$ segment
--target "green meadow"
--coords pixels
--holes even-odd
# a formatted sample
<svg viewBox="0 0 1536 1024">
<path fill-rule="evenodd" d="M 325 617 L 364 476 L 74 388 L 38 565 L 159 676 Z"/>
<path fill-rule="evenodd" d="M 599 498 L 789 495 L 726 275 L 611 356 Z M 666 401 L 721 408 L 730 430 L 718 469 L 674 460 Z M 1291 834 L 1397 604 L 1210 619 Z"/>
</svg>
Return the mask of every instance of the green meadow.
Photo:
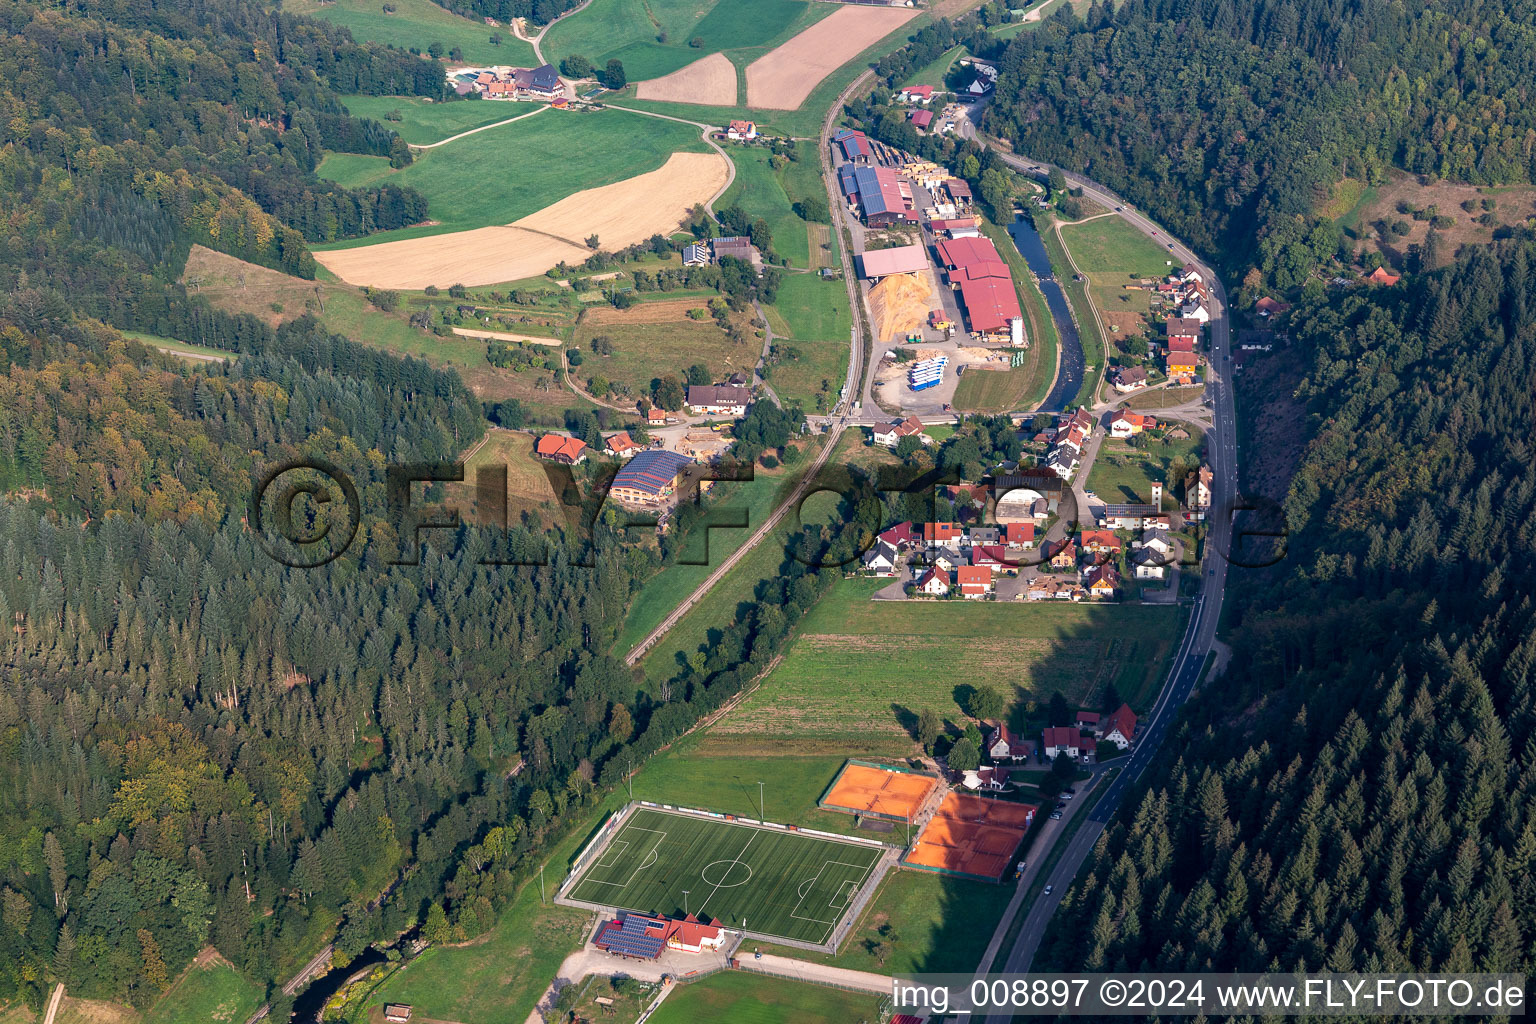
<svg viewBox="0 0 1536 1024">
<path fill-rule="evenodd" d="M 531 45 L 516 38 L 506 25 L 492 26 L 454 14 L 431 0 L 389 0 L 393 11 L 387 14 L 380 0 L 289 0 L 283 7 L 286 13 L 306 15 L 348 28 L 356 41 L 378 43 L 425 52 L 433 42 L 442 43 L 445 56 L 457 47 L 467 63 L 527 66 L 535 62 Z M 498 34 L 502 40 L 500 45 L 490 43 L 491 34 Z"/>
<path fill-rule="evenodd" d="M 324 248 L 339 248 L 510 223 L 578 191 L 612 183 L 659 168 L 673 152 L 706 150 L 696 128 L 689 125 L 640 116 L 620 110 L 581 112 L 552 110 L 418 154 L 413 164 L 393 171 L 382 158 L 329 153 L 316 173 L 348 187 L 387 182 L 414 187 L 427 196 L 432 224 L 379 233 Z"/>
<path fill-rule="evenodd" d="M 551 61 L 574 55 L 584 56 L 601 69 L 609 59 L 621 60 L 630 83 L 662 76 L 718 51 L 751 51 L 741 54 L 729 53 L 739 66 L 835 10 L 835 5 L 794 0 L 720 0 L 712 5 L 704 0 L 594 0 L 587 9 L 554 23 L 543 41 L 542 50 Z M 696 47 L 688 44 L 695 39 L 702 44 Z"/>
<path fill-rule="evenodd" d="M 437 102 L 421 97 L 349 95 L 342 98 L 349 112 L 355 116 L 375 119 L 383 123 L 413 145 L 428 145 L 468 130 L 542 110 L 542 105 L 519 102 L 481 100 L 461 100 Z"/>
</svg>

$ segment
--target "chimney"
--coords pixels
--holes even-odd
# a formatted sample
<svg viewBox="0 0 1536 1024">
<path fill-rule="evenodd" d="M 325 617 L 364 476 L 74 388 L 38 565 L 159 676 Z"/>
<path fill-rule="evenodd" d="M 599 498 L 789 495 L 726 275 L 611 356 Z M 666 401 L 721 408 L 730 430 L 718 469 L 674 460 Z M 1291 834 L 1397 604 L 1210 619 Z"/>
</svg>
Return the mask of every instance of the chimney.
<svg viewBox="0 0 1536 1024">
<path fill-rule="evenodd" d="M 1163 490 L 1163 484 L 1155 481 L 1152 485 L 1152 505 L 1157 512 L 1161 512 L 1162 508 Z"/>
</svg>

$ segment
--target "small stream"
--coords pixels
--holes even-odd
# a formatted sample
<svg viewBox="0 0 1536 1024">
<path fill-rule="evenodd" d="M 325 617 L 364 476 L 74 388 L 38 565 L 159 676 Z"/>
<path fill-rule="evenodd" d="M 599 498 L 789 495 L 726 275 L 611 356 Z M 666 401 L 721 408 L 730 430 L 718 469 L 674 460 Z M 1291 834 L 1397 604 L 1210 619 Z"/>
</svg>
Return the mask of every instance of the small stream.
<svg viewBox="0 0 1536 1024">
<path fill-rule="evenodd" d="M 1055 381 L 1042 406 L 1046 410 L 1063 410 L 1076 396 L 1084 379 L 1085 359 L 1078 331 L 1062 288 L 1055 278 L 1047 250 L 1031 221 L 1019 214 L 1007 229 L 1015 245 L 1038 280 L 1038 285 L 1056 325 L 1061 344 L 1060 368 Z"/>
<path fill-rule="evenodd" d="M 325 1003 L 355 975 L 386 959 L 385 954 L 371 945 L 345 966 L 335 967 L 313 980 L 295 999 L 291 1020 L 295 1024 L 312 1024 L 319 1021 Z"/>
</svg>

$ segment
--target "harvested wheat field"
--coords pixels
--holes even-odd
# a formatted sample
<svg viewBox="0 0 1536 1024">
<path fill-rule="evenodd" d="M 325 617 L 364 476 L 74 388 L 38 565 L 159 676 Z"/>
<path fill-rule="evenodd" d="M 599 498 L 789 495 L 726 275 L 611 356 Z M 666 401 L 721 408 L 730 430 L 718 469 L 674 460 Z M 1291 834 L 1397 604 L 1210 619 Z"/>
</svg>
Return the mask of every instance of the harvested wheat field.
<svg viewBox="0 0 1536 1024">
<path fill-rule="evenodd" d="M 673 153 L 660 169 L 612 184 L 578 192 L 510 225 L 489 227 L 347 249 L 316 252 L 315 256 L 327 269 L 349 283 L 386 288 L 417 289 L 447 281 L 478 287 L 540 275 L 562 261 L 578 265 L 591 254 L 580 241 L 596 233 L 604 249 L 619 249 L 676 228 L 694 205 L 710 201 L 728 182 L 730 166 L 725 157 L 715 153 Z"/>
<path fill-rule="evenodd" d="M 557 347 L 563 343 L 559 338 L 498 331 L 472 329 L 453 327 L 453 333 L 461 336 L 481 339 L 536 344 Z"/>
<path fill-rule="evenodd" d="M 727 159 L 716 152 L 704 153 L 673 153 L 660 169 L 612 184 L 579 192 L 514 223 L 516 227 L 543 232 L 552 236 L 578 240 L 597 233 L 603 249 L 614 250 L 643 241 L 654 234 L 674 231 L 696 204 L 708 202 L 727 185 L 732 167 Z"/>
<path fill-rule="evenodd" d="M 737 100 L 737 75 L 735 65 L 723 54 L 717 53 L 703 58 L 667 75 L 637 83 L 636 99 L 677 102 L 702 105 L 734 105 Z"/>
<path fill-rule="evenodd" d="M 826 76 L 917 15 L 916 9 L 851 6 L 842 8 L 798 34 L 746 67 L 747 106 L 752 108 L 791 110 L 798 109 L 814 89 Z"/>
<path fill-rule="evenodd" d="M 920 328 L 926 323 L 931 306 L 933 288 L 927 272 L 888 276 L 875 285 L 869 293 L 870 307 L 875 320 L 878 336 L 881 341 L 888 341 Z"/>
<path fill-rule="evenodd" d="M 579 265 L 591 252 L 580 244 L 511 226 L 493 226 L 466 231 L 382 243 L 355 248 L 314 252 L 316 259 L 339 278 L 355 285 L 397 289 L 419 289 L 445 282 L 480 286 L 537 276 L 562 261 Z"/>
</svg>

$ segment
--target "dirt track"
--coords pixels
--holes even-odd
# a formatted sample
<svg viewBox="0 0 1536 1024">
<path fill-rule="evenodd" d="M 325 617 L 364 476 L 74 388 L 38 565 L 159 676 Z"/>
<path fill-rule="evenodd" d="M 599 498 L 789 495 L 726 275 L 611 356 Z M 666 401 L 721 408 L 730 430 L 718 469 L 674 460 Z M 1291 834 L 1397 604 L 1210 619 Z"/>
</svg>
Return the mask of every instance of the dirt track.
<svg viewBox="0 0 1536 1024">
<path fill-rule="evenodd" d="M 706 105 L 734 105 L 737 100 L 737 79 L 736 68 L 724 54 L 717 53 L 703 58 L 667 75 L 637 83 L 636 99 L 666 101 Z"/>
<path fill-rule="evenodd" d="M 850 6 L 840 9 L 788 40 L 746 68 L 747 106 L 753 108 L 797 110 L 823 79 L 883 37 L 917 16 L 917 9 Z"/>
</svg>

